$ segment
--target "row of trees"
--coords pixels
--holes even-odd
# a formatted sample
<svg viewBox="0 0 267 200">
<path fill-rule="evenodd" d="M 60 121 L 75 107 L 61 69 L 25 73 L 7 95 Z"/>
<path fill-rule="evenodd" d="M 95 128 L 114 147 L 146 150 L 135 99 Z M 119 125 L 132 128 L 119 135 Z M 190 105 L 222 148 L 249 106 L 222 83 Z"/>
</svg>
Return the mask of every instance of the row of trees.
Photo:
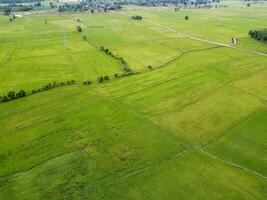
<svg viewBox="0 0 267 200">
<path fill-rule="evenodd" d="M 110 56 L 120 61 L 121 63 L 124 67 L 124 71 L 130 71 L 130 67 L 129 69 L 128 64 L 123 57 L 116 55 L 113 54 L 112 51 L 107 48 L 106 48 L 103 46 L 101 46 L 100 49 L 101 51 Z"/>
<path fill-rule="evenodd" d="M 0 97 L 0 102 L 2 103 L 10 101 L 16 99 L 21 98 L 26 96 L 26 92 L 23 90 L 18 91 L 20 92 L 10 91 L 5 95 L 1 96 Z"/>
<path fill-rule="evenodd" d="M 75 80 L 69 80 L 65 82 L 60 82 L 56 83 L 58 82 L 48 83 L 47 84 L 42 86 L 39 88 L 35 90 L 32 90 L 32 94 L 34 94 L 39 92 L 44 91 L 55 88 L 56 87 L 62 86 L 71 85 L 75 84 Z"/>
<path fill-rule="evenodd" d="M 61 82 L 57 83 L 58 82 L 49 83 L 40 87 L 40 88 L 32 90 L 31 94 L 33 94 L 44 91 L 57 87 L 62 86 L 68 85 L 72 85 L 75 84 L 75 80 L 69 80 L 65 82 Z M 13 91 L 9 91 L 6 95 L 0 96 L 0 101 L 1 103 L 6 102 L 20 98 L 27 96 L 27 94 L 23 89 L 18 92 Z"/>
<path fill-rule="evenodd" d="M 267 29 L 264 29 L 260 30 L 250 30 L 249 33 L 250 37 L 261 41 L 263 42 L 267 42 Z"/>
<path fill-rule="evenodd" d="M 67 80 L 69 81 L 62 82 L 58 82 L 48 83 L 45 85 L 44 85 L 37 89 L 31 90 L 33 91 L 29 94 L 35 94 L 40 92 L 45 91 L 52 89 L 56 87 L 64 86 L 68 85 L 72 85 L 76 83 L 75 80 Z M 18 91 L 20 92 L 9 91 L 6 95 L 0 96 L 0 103 L 2 103 L 6 102 L 20 98 L 27 96 L 26 92 L 23 90 Z M 134 72 L 130 70 L 129 71 L 125 71 L 121 73 L 116 73 L 114 74 L 114 78 L 119 78 L 131 75 L 138 73 L 139 72 Z M 102 83 L 106 81 L 110 80 L 110 77 L 107 75 L 103 75 L 105 76 L 101 76 L 97 77 L 97 81 L 98 83 Z M 83 80 L 83 85 L 91 85 L 92 83 L 92 81 L 88 80 L 84 81 Z M 149 70 L 153 70 L 153 68 L 150 64 L 148 67 Z"/>
<path fill-rule="evenodd" d="M 48 83 L 45 85 L 44 85 L 37 89 L 31 90 L 33 91 L 29 94 L 35 94 L 40 92 L 49 90 L 57 87 L 69 85 L 72 85 L 76 83 L 75 80 L 67 80 L 69 81 L 62 82 L 58 82 Z M 6 95 L 0 96 L 0 103 L 2 103 L 6 102 L 20 98 L 27 96 L 26 92 L 23 90 L 18 91 L 20 92 L 9 91 Z M 116 73 L 114 74 L 114 78 L 119 78 L 135 74 L 136 73 L 130 70 L 129 70 L 121 73 Z M 108 75 L 103 75 L 105 76 L 99 76 L 96 81 L 99 83 L 102 83 L 111 79 L 110 78 Z M 91 85 L 92 83 L 92 81 L 88 80 L 84 81 L 83 80 L 83 85 Z M 149 64 L 148 69 L 152 70 L 153 68 Z"/>
</svg>

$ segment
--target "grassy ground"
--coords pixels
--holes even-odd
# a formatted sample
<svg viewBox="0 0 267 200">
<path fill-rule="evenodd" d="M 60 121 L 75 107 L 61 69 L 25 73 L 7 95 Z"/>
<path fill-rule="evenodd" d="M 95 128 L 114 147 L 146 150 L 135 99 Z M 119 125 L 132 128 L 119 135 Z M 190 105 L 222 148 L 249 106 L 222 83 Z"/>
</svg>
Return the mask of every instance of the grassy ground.
<svg viewBox="0 0 267 200">
<path fill-rule="evenodd" d="M 0 16 L 0 51 L 0 94 L 13 90 L 24 89 L 28 92 L 46 83 L 73 79 L 77 81 L 76 85 L 59 87 L 0 105 L 0 199 L 177 199 L 261 199 L 267 199 L 267 180 L 242 169 L 213 158 L 194 147 L 199 147 L 217 157 L 254 171 L 266 177 L 267 173 L 266 143 L 267 97 L 267 57 L 209 44 L 187 38 L 147 21 L 152 21 L 198 37 L 228 44 L 232 36 L 240 38 L 239 43 L 240 47 L 264 53 L 267 49 L 267 45 L 246 37 L 249 30 L 267 26 L 264 20 L 266 6 L 254 5 L 249 8 L 241 8 L 242 4 L 233 4 L 233 7 L 210 10 L 195 9 L 176 12 L 165 11 L 129 11 L 122 13 L 96 14 L 79 14 L 23 17 L 10 23 L 6 17 Z M 123 70 L 121 64 L 115 59 L 99 51 L 100 45 L 108 48 L 115 54 L 123 56 L 132 70 L 145 70 L 151 64 L 155 69 L 127 77 L 111 80 L 101 84 L 96 83 L 95 79 L 100 75 L 112 75 Z M 130 19 L 130 15 L 143 15 L 145 20 L 136 22 Z M 84 80 L 95 80 L 91 86 L 79 84 Z M 76 31 L 76 24 L 82 25 L 83 30 L 82 34 Z M 220 15 L 223 22 L 219 27 L 216 21 Z M 190 21 L 184 21 L 184 15 L 190 15 Z M 83 35 L 87 35 L 88 41 L 82 39 Z M 78 23 L 78 17 L 82 23 Z"/>
</svg>

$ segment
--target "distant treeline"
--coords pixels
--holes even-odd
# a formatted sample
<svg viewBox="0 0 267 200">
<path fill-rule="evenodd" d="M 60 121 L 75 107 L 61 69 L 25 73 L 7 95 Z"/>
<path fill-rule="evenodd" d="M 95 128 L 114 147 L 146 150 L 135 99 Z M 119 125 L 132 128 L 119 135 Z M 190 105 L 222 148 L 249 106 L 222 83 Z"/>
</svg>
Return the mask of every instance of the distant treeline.
<svg viewBox="0 0 267 200">
<path fill-rule="evenodd" d="M 39 1 L 35 0 L 0 0 L 0 3 L 5 3 L 9 4 L 18 3 L 26 3 L 41 2 L 45 0 L 37 0 Z"/>
<path fill-rule="evenodd" d="M 263 42 L 267 42 L 267 29 L 263 29 L 259 30 L 250 30 L 249 33 L 250 37 L 261 41 Z"/>
<path fill-rule="evenodd" d="M 90 11 L 91 13 L 100 12 L 107 12 L 111 10 L 119 10 L 122 8 L 120 4 L 116 3 L 117 2 L 108 4 L 106 3 L 95 2 L 87 1 L 89 2 L 83 1 L 85 2 L 75 3 L 66 3 L 63 5 L 58 6 L 58 11 L 61 12 L 76 11 L 74 12 L 86 11 Z"/>
</svg>

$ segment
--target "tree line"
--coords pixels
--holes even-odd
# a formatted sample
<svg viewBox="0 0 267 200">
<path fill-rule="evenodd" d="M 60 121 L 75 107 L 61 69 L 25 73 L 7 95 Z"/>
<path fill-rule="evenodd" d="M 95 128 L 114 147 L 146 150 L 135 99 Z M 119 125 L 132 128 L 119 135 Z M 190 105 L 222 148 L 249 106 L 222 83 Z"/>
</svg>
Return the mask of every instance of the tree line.
<svg viewBox="0 0 267 200">
<path fill-rule="evenodd" d="M 13 91 L 9 91 L 6 95 L 0 96 L 0 102 L 2 103 L 6 102 L 20 98 L 25 97 L 26 95 L 26 93 L 23 89 L 17 92 Z"/>
<path fill-rule="evenodd" d="M 128 68 L 128 64 L 123 57 L 116 55 L 114 55 L 112 51 L 107 48 L 106 48 L 103 46 L 101 46 L 100 49 L 100 51 L 104 52 L 105 54 L 110 56 L 120 61 L 124 68 L 124 71 L 127 72 L 131 71 L 129 67 Z"/>
<path fill-rule="evenodd" d="M 37 93 L 48 90 L 52 89 L 56 87 L 68 85 L 72 85 L 75 84 L 75 80 L 69 80 L 65 82 L 58 82 L 60 83 L 55 82 L 51 83 L 46 83 L 48 84 L 44 85 L 37 89 L 32 90 L 31 93 L 28 94 L 24 91 L 26 90 L 21 89 L 21 90 L 17 92 L 13 91 L 9 91 L 6 95 L 0 96 L 0 103 L 3 103 L 17 99 L 22 98 L 28 95 Z"/>
</svg>

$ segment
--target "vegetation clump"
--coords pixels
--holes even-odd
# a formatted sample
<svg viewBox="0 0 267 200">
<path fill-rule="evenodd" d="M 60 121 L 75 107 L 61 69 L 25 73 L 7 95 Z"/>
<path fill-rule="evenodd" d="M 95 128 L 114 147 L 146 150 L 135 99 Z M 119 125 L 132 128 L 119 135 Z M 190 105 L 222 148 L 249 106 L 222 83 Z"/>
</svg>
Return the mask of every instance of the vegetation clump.
<svg viewBox="0 0 267 200">
<path fill-rule="evenodd" d="M 82 30 L 81 26 L 78 25 L 76 28 L 78 32 L 82 32 Z"/>
<path fill-rule="evenodd" d="M 90 85 L 92 82 L 89 80 L 85 81 L 84 80 L 83 85 Z"/>
<path fill-rule="evenodd" d="M 21 98 L 26 96 L 26 92 L 25 91 L 21 89 L 19 92 L 11 91 L 9 91 L 6 95 L 0 96 L 0 103 L 2 103 L 10 101 L 16 99 Z"/>
<path fill-rule="evenodd" d="M 256 39 L 260 41 L 265 42 L 267 41 L 267 29 L 263 29 L 261 30 L 250 30 L 249 33 L 250 37 Z"/>
<path fill-rule="evenodd" d="M 102 83 L 104 81 L 104 77 L 103 76 L 99 76 L 97 79 L 98 84 L 99 83 Z"/>
<path fill-rule="evenodd" d="M 130 17 L 134 20 L 142 20 L 143 17 L 138 15 Z"/>
</svg>

